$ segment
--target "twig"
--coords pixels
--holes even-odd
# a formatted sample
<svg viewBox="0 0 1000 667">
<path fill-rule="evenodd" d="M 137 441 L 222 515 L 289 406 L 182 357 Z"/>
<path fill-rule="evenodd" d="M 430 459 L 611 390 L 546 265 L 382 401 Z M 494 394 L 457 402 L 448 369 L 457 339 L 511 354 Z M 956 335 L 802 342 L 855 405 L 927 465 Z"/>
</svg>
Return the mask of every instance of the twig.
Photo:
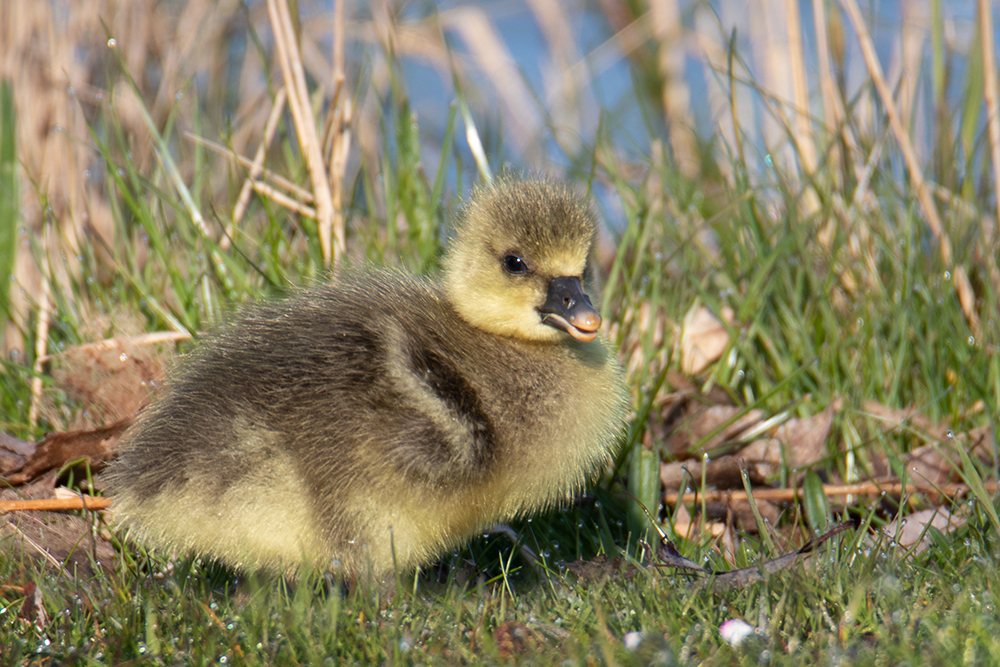
<svg viewBox="0 0 1000 667">
<path fill-rule="evenodd" d="M 799 549 L 779 557 L 742 569 L 726 571 L 718 571 L 710 570 L 684 557 L 669 539 L 664 531 L 652 517 L 646 507 L 637 499 L 626 491 L 629 496 L 637 503 L 661 538 L 655 550 L 656 561 L 652 563 L 652 567 L 667 567 L 690 571 L 709 576 L 696 582 L 692 588 L 699 589 L 707 588 L 716 592 L 721 592 L 745 587 L 764 580 L 766 574 L 772 574 L 790 567 L 795 564 L 800 556 L 808 555 L 832 537 L 853 527 L 852 523 L 843 523 L 835 526 L 822 535 L 809 541 Z M 643 543 L 648 550 L 648 545 Z"/>
<path fill-rule="evenodd" d="M 966 484 L 948 484 L 931 487 L 926 485 L 904 484 L 897 482 L 880 483 L 876 482 L 864 482 L 855 484 L 839 485 L 823 485 L 823 491 L 825 496 L 868 495 L 931 492 L 953 497 L 967 494 L 970 489 Z M 664 502 L 669 505 L 679 502 L 693 502 L 703 499 L 707 501 L 722 501 L 726 500 L 747 501 L 747 492 L 740 490 L 706 490 L 701 492 L 668 492 L 664 494 Z M 790 488 L 772 489 L 755 489 L 752 494 L 755 500 L 791 501 L 803 496 L 803 488 Z M 992 482 L 983 484 L 990 493 L 995 493 L 999 483 Z"/>
<path fill-rule="evenodd" d="M 84 510 L 100 510 L 109 508 L 111 503 L 110 498 L 100 497 L 81 496 L 72 498 L 57 498 L 26 500 L 0 500 L 0 515 L 15 511 L 61 511 Z"/>
</svg>

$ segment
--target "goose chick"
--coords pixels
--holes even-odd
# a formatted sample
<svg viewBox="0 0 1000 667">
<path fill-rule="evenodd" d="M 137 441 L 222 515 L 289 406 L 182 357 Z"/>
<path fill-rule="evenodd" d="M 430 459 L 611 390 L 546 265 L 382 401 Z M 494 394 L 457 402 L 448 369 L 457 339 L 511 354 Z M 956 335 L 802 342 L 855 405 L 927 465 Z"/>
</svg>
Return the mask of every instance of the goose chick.
<svg viewBox="0 0 1000 667">
<path fill-rule="evenodd" d="M 474 191 L 447 256 L 442 284 L 395 272 L 367 272 L 302 292 L 292 299 L 253 306 L 217 332 L 187 358 L 159 401 L 143 413 L 126 437 L 108 479 L 120 519 L 154 545 L 213 557 L 241 569 L 295 572 L 306 566 L 380 577 L 429 562 L 490 525 L 569 501 L 609 458 L 623 427 L 628 404 L 622 373 L 606 343 L 597 336 L 601 319 L 582 287 L 596 226 L 588 206 L 562 185 L 510 179 Z"/>
</svg>

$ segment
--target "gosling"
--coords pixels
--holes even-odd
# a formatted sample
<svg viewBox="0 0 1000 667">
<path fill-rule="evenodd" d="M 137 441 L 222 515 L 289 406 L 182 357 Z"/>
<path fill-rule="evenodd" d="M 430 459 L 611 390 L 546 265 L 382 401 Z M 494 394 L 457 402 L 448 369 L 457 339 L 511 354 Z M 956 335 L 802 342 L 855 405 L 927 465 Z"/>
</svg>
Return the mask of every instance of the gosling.
<svg viewBox="0 0 1000 667">
<path fill-rule="evenodd" d="M 446 256 L 441 283 L 394 271 L 359 272 L 288 299 L 250 307 L 189 355 L 159 401 L 144 411 L 124 439 L 108 479 L 118 518 L 149 544 L 213 558 L 239 569 L 282 572 L 293 576 L 307 567 L 379 579 L 429 563 L 489 526 L 568 502 L 610 458 L 623 428 L 628 405 L 622 372 L 599 332 L 601 318 L 584 290 L 596 227 L 589 206 L 564 185 L 508 178 L 474 191 Z"/>
</svg>

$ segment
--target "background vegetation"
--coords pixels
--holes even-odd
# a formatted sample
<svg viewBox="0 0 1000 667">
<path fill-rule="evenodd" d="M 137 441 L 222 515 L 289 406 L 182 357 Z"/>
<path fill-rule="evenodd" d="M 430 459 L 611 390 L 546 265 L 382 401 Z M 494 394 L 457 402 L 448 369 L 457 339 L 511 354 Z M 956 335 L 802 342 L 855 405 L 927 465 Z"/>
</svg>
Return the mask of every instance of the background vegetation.
<svg viewBox="0 0 1000 667">
<path fill-rule="evenodd" d="M 106 531 L 93 513 L 82 514 L 74 571 L 60 558 L 38 559 L 30 526 L 9 519 L 0 538 L 0 660 L 6 663 L 439 663 L 511 661 L 698 664 L 831 662 L 989 664 L 999 655 L 995 429 L 1000 411 L 998 193 L 1000 146 L 993 6 L 985 2 L 856 6 L 855 0 L 772 3 L 598 3 L 334 5 L 143 0 L 0 4 L 0 275 L 4 357 L 0 385 L 0 421 L 8 435 L 35 441 L 46 431 L 95 428 L 127 415 L 160 376 L 123 375 L 114 361 L 169 366 L 169 349 L 149 353 L 137 334 L 164 331 L 182 347 L 237 305 L 368 262 L 435 271 L 450 220 L 472 183 L 507 165 L 566 178 L 588 193 L 607 224 L 599 252 L 602 310 L 634 391 L 636 411 L 620 458 L 588 499 L 571 508 L 513 526 L 545 564 L 533 571 L 506 536 L 487 537 L 400 587 L 390 600 L 327 591 L 323 583 L 248 580 L 198 560 L 171 561 Z M 648 527 L 625 490 L 657 507 L 685 556 L 718 569 L 745 566 L 784 552 L 837 516 L 859 527 L 823 547 L 810 564 L 736 591 L 715 593 L 674 572 L 636 567 L 636 536 Z M 804 500 L 721 505 L 662 493 L 661 480 L 674 460 L 711 463 L 767 436 L 778 451 L 755 462 L 747 487 L 805 488 Z M 54 473 L 5 497 L 53 494 L 55 484 L 100 491 L 100 478 Z M 807 456 L 781 423 L 820 428 L 819 447 Z M 745 620 L 756 632 L 736 647 L 719 634 L 725 620 Z M 102 339 L 113 342 L 114 359 L 71 355 Z M 723 487 L 706 465 L 677 485 Z M 892 493 L 832 492 L 832 486 L 873 482 Z M 79 377 L 100 366 L 98 379 L 82 386 Z M 906 516 L 918 536 L 901 541 Z"/>
</svg>

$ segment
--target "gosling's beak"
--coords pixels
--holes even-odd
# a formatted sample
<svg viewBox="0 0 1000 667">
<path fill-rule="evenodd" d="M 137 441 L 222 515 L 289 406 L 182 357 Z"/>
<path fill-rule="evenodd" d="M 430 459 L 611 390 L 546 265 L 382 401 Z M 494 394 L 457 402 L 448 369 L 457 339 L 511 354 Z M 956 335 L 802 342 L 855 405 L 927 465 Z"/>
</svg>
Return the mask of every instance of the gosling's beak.
<svg viewBox="0 0 1000 667">
<path fill-rule="evenodd" d="M 596 338 L 602 319 L 583 290 L 580 277 L 564 277 L 552 278 L 545 303 L 539 309 L 543 323 L 566 332 L 578 340 L 586 342 Z"/>
</svg>

